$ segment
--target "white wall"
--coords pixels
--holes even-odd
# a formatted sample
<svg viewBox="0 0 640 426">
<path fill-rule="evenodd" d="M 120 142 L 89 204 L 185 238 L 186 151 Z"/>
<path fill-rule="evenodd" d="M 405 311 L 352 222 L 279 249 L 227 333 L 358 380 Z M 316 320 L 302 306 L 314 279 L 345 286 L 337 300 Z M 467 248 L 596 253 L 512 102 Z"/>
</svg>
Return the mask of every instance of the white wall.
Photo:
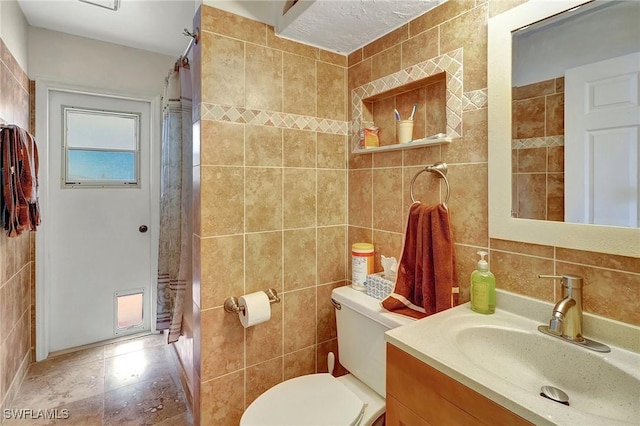
<svg viewBox="0 0 640 426">
<path fill-rule="evenodd" d="M 18 4 L 15 0 L 0 0 L 0 36 L 12 54 L 24 71 L 28 73 L 28 53 L 28 24 Z"/>
<path fill-rule="evenodd" d="M 553 78 L 563 76 L 566 69 L 588 64 L 640 51 L 640 1 L 613 2 L 609 6 L 597 9 L 587 15 L 580 15 L 561 23 L 550 24 L 540 29 L 527 28 L 516 32 L 513 38 L 513 86 L 521 86 Z M 539 23 L 544 25 L 545 21 Z"/>
<path fill-rule="evenodd" d="M 108 91 L 144 93 L 162 95 L 164 80 L 177 58 L 152 52 L 99 41 L 35 27 L 30 27 L 28 56 L 29 76 L 32 80 L 42 79 L 59 83 L 69 84 Z"/>
</svg>

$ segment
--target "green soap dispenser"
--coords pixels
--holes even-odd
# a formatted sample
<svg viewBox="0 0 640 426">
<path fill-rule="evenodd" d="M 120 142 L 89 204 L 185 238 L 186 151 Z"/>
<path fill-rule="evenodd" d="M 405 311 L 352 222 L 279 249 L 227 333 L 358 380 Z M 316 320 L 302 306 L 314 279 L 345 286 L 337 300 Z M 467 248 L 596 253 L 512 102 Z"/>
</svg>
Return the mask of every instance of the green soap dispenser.
<svg viewBox="0 0 640 426">
<path fill-rule="evenodd" d="M 484 257 L 489 253 L 482 251 L 476 252 L 481 258 L 475 271 L 471 275 L 470 293 L 471 299 L 471 309 L 476 312 L 484 314 L 493 314 L 495 311 L 495 275 L 489 271 L 488 263 Z"/>
</svg>

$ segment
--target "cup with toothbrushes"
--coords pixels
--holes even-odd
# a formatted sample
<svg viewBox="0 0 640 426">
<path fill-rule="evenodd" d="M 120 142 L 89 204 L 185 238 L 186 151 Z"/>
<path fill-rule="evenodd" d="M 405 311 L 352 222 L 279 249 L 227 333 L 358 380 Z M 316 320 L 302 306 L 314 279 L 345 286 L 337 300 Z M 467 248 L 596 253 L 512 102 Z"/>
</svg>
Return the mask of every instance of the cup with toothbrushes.
<svg viewBox="0 0 640 426">
<path fill-rule="evenodd" d="M 399 144 L 408 143 L 412 141 L 413 137 L 413 120 L 415 113 L 417 109 L 417 104 L 414 104 L 410 117 L 406 120 L 402 120 L 399 113 L 396 108 L 394 111 L 396 122 L 396 132 L 397 140 Z"/>
</svg>

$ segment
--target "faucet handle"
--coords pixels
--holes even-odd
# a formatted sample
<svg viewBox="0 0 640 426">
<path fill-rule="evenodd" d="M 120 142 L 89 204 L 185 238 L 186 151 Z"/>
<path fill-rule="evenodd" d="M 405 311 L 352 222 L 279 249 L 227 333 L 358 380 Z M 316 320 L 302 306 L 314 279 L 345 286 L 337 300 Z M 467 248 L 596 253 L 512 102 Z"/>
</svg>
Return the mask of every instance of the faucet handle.
<svg viewBox="0 0 640 426">
<path fill-rule="evenodd" d="M 581 289 L 583 282 L 583 277 L 568 274 L 558 275 L 547 275 L 541 274 L 537 276 L 540 278 L 545 278 L 560 279 L 562 286 L 571 289 Z"/>
</svg>

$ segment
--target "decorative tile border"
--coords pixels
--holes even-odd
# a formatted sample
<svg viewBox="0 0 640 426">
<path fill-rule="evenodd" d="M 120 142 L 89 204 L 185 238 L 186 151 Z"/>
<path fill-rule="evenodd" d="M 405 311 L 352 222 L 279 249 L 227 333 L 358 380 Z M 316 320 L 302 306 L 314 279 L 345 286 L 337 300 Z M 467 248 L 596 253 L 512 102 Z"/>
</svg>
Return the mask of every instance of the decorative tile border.
<svg viewBox="0 0 640 426">
<path fill-rule="evenodd" d="M 200 103 L 194 111 L 194 118 L 229 122 L 254 125 L 272 126 L 281 128 L 306 130 L 324 133 L 343 135 L 347 135 L 348 127 L 348 122 L 294 114 L 272 111 L 253 109 L 216 104 L 204 103 Z"/>
<path fill-rule="evenodd" d="M 464 93 L 462 101 L 463 105 L 463 111 L 471 111 L 480 109 L 488 107 L 488 91 L 485 87 L 485 89 L 481 89 Z"/>
<path fill-rule="evenodd" d="M 535 138 L 513 139 L 512 142 L 512 149 L 538 148 L 543 147 L 564 146 L 564 135 L 559 135 L 555 136 L 543 137 Z"/>
<path fill-rule="evenodd" d="M 362 127 L 363 117 L 363 100 L 370 97 L 395 89 L 407 84 L 444 72 L 446 80 L 446 109 L 447 137 L 462 137 L 462 131 L 463 92 L 463 49 L 459 48 L 404 69 L 353 89 L 351 94 L 352 120 L 349 124 L 349 129 L 352 139 L 353 146 L 357 146 L 358 130 Z M 468 100 L 467 105 L 476 104 L 470 100 L 475 99 L 474 92 L 469 92 L 473 95 Z"/>
</svg>

